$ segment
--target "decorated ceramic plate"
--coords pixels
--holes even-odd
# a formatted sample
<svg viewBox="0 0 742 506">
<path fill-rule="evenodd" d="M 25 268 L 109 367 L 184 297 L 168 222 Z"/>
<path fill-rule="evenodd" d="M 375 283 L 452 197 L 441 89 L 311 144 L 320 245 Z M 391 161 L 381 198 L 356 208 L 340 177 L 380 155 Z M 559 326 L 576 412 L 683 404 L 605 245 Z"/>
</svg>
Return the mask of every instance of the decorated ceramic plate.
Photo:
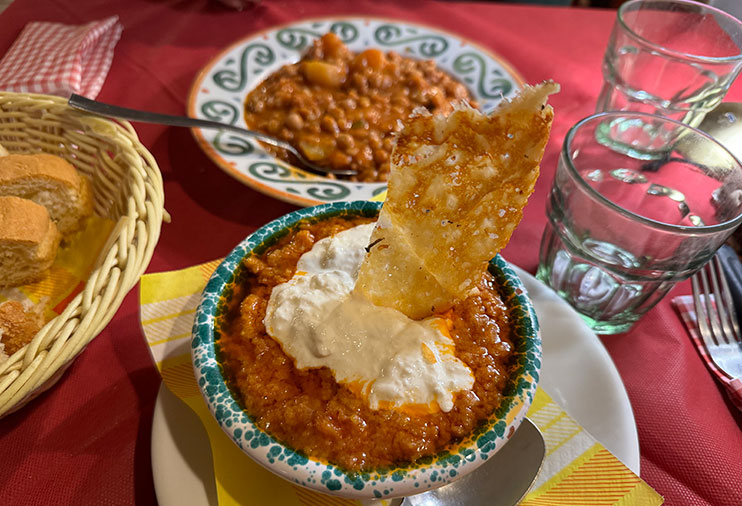
<svg viewBox="0 0 742 506">
<path fill-rule="evenodd" d="M 498 56 L 459 36 L 433 28 L 399 21 L 369 18 L 337 18 L 304 21 L 267 30 L 237 42 L 215 57 L 200 73 L 192 86 L 188 104 L 188 114 L 193 117 L 213 120 L 246 127 L 243 110 L 246 97 L 263 79 L 284 65 L 296 62 L 311 45 L 313 40 L 328 32 L 333 32 L 355 53 L 368 48 L 379 48 L 385 52 L 395 51 L 405 57 L 434 60 L 438 67 L 465 84 L 483 111 L 492 110 L 502 98 L 511 98 L 525 82 L 508 63 Z M 304 206 L 341 201 L 368 200 L 386 189 L 385 183 L 362 183 L 332 179 L 307 173 L 273 157 L 259 143 L 232 133 L 213 130 L 193 129 L 196 139 L 207 154 L 221 169 L 253 189 L 294 204 Z"/>
<path fill-rule="evenodd" d="M 511 265 L 525 286 L 538 315 L 543 341 L 543 363 L 539 385 L 584 428 L 636 474 L 640 474 L 640 458 L 638 437 L 632 407 L 618 371 L 601 341 L 587 326 L 575 310 L 553 291 L 530 274 Z M 281 480 L 268 481 L 274 476 L 254 470 L 253 463 L 216 424 L 211 425 L 212 447 L 205 428 L 197 415 L 162 383 L 157 397 L 152 424 L 151 455 L 155 489 L 159 506 L 217 506 L 217 488 L 214 471 L 215 467 L 221 471 L 219 488 L 228 487 L 231 479 L 239 480 L 241 488 L 233 487 L 229 489 L 238 504 L 299 504 L 300 487 L 285 487 L 289 499 L 280 502 Z M 229 474 L 223 469 L 236 467 L 240 470 Z M 264 482 L 269 495 L 260 496 Z M 217 459 L 212 461 L 212 450 Z M 550 456 L 555 459 L 559 452 Z"/>
</svg>

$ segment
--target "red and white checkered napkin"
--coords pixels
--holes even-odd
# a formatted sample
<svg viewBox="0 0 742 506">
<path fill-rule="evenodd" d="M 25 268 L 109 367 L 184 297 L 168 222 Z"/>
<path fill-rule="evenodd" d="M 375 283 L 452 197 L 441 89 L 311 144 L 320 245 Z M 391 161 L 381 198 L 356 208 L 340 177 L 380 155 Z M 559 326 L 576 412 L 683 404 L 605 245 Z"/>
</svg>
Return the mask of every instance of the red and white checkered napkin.
<svg viewBox="0 0 742 506">
<path fill-rule="evenodd" d="M 114 48 L 121 35 L 122 27 L 116 15 L 108 18 L 83 25 L 69 25 L 47 22 L 29 22 L 0 62 L 0 90 L 33 93 L 53 94 L 67 97 L 74 92 L 94 99 L 99 92 L 112 63 Z"/>
<path fill-rule="evenodd" d="M 715 364 L 710 355 L 707 348 L 698 332 L 696 316 L 692 295 L 685 295 L 676 297 L 672 299 L 672 304 L 678 312 L 682 319 L 691 337 L 693 343 L 709 369 L 720 382 L 725 385 L 728 394 L 733 403 L 742 411 L 742 378 L 734 378 L 721 369 Z"/>
</svg>

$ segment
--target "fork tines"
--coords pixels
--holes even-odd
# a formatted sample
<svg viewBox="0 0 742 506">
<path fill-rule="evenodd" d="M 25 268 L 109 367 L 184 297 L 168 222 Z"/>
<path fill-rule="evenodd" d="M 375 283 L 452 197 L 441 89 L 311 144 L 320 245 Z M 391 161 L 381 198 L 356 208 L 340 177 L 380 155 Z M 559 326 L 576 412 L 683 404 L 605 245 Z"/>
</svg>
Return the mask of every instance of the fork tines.
<svg viewBox="0 0 742 506">
<path fill-rule="evenodd" d="M 707 347 L 742 342 L 742 339 L 732 296 L 718 256 L 714 256 L 712 260 L 709 262 L 692 277 L 692 289 L 697 321 L 700 333 L 706 343 Z"/>
</svg>

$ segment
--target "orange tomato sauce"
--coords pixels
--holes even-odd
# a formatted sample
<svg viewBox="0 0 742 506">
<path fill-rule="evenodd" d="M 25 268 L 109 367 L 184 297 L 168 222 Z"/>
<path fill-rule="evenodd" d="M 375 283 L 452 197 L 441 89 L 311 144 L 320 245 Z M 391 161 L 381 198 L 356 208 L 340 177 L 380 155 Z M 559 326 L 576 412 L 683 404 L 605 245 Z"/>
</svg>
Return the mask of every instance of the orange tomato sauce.
<svg viewBox="0 0 742 506">
<path fill-rule="evenodd" d="M 475 379 L 473 389 L 456 393 L 453 410 L 430 412 L 430 406 L 411 406 L 407 409 L 370 409 L 357 385 L 337 383 L 328 368 L 297 370 L 293 361 L 267 333 L 263 321 L 272 287 L 291 279 L 301 254 L 310 250 L 316 241 L 373 219 L 334 217 L 317 223 L 302 222 L 263 254 L 247 258 L 245 262 L 249 275 L 240 288 L 240 301 L 218 339 L 222 364 L 231 388 L 255 423 L 283 443 L 311 457 L 331 462 L 351 471 L 370 470 L 413 461 L 437 453 L 469 434 L 498 407 L 508 375 L 514 349 L 509 324 L 508 311 L 490 274 L 486 274 L 479 283 L 480 293 L 460 302 L 444 315 L 447 329 L 455 344 L 455 355 L 470 367 Z"/>
</svg>

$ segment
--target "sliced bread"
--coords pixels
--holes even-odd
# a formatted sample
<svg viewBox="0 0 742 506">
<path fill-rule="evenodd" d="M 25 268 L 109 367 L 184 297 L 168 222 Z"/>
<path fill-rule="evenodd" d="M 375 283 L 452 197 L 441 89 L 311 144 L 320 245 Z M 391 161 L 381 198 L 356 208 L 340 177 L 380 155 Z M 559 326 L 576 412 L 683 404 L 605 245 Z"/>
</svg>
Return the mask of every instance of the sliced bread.
<svg viewBox="0 0 742 506">
<path fill-rule="evenodd" d="M 1 196 L 0 201 L 0 286 L 16 286 L 35 281 L 42 277 L 54 262 L 61 237 L 46 208 L 32 201 L 12 196 Z"/>
<path fill-rule="evenodd" d="M 81 228 L 86 217 L 92 214 L 92 195 L 90 185 L 86 177 L 80 174 L 69 162 L 58 156 L 47 154 L 10 154 L 0 157 L 0 196 L 14 196 L 29 199 L 45 207 L 61 234 L 67 235 Z"/>
<path fill-rule="evenodd" d="M 32 308 L 28 308 L 19 302 L 10 300 L 0 303 L 0 362 L 5 358 L 12 355 L 17 351 L 30 342 L 44 324 L 43 318 L 39 311 Z"/>
</svg>

